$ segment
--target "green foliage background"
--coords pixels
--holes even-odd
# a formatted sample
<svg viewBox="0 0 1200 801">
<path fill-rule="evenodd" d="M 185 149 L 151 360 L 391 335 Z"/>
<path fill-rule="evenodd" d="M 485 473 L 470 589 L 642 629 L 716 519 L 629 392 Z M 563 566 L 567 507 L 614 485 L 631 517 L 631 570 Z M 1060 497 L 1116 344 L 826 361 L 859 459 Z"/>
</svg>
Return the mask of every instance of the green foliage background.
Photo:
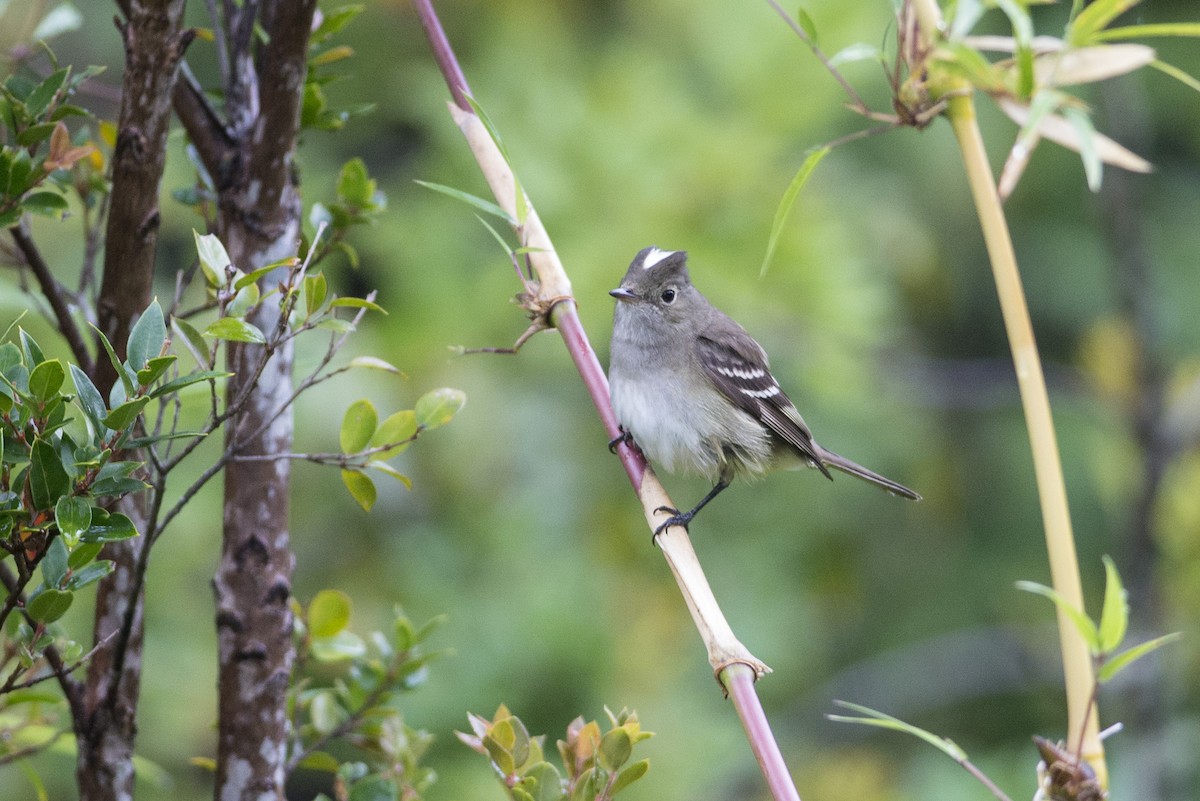
<svg viewBox="0 0 1200 801">
<path fill-rule="evenodd" d="M 825 722 L 835 696 L 872 706 L 954 739 L 1016 798 L 1033 794 L 1034 734 L 1063 737 L 1061 672 L 1050 604 L 1012 588 L 1017 579 L 1048 579 L 1025 428 L 982 243 L 948 125 L 895 133 L 835 150 L 804 189 L 767 277 L 757 276 L 776 205 L 808 148 L 858 128 L 835 83 L 765 4 L 654 0 L 458 2 L 436 4 L 476 96 L 496 123 L 572 277 L 587 331 L 605 361 L 613 288 L 635 252 L 648 244 L 690 251 L 694 281 L 765 344 L 778 375 L 824 444 L 920 490 L 927 500 L 913 506 L 852 481 L 784 474 L 729 491 L 692 526 L 693 539 L 736 633 L 776 671 L 758 686 L 804 799 L 984 798 L 984 790 L 934 750 L 893 735 Z M 629 705 L 656 737 L 639 748 L 653 766 L 628 799 L 765 798 L 765 790 L 730 705 L 721 699 L 688 616 L 557 335 L 541 333 L 516 356 L 453 356 L 447 346 L 507 346 L 524 328 L 511 267 L 469 208 L 414 184 L 416 178 L 486 194 L 470 155 L 445 111 L 446 91 L 407 2 L 375 2 L 345 34 L 357 55 L 327 92 L 334 105 L 380 104 L 339 133 L 307 132 L 300 157 L 306 203 L 331 198 L 339 164 L 360 154 L 390 199 L 381 225 L 353 233 L 362 266 L 328 265 L 329 281 L 346 295 L 376 289 L 390 316 L 369 318 L 355 346 L 403 368 L 407 381 L 359 370 L 307 397 L 298 411 L 298 448 L 331 451 L 346 404 L 365 394 L 386 414 L 440 385 L 463 388 L 470 400 L 458 418 L 399 460 L 414 489 L 384 482 L 374 512 L 362 514 L 332 469 L 297 464 L 292 524 L 299 598 L 333 587 L 353 596 L 357 630 L 384 627 L 396 602 L 418 621 L 446 612 L 449 619 L 429 644 L 452 649 L 406 706 L 407 723 L 435 733 L 433 799 L 500 798 L 485 763 L 453 738 L 469 710 L 489 715 L 501 701 L 553 741 L 574 716 Z M 1127 731 L 1108 741 L 1116 797 L 1189 799 L 1200 741 L 1200 653 L 1195 611 L 1200 600 L 1200 354 L 1197 336 L 1200 187 L 1200 97 L 1160 73 L 1144 71 L 1086 95 L 1157 171 L 1127 180 L 1140 199 L 1119 210 L 1142 226 L 1150 281 L 1136 291 L 1155 319 L 1151 353 L 1163 366 L 1175 457 L 1153 508 L 1152 542 L 1131 541 L 1143 472 L 1130 414 L 1145 393 L 1133 371 L 1134 336 L 1121 305 L 1122 274 L 1103 199 L 1087 193 L 1077 155 L 1043 144 L 1007 207 L 1050 383 L 1087 594 L 1098 605 L 1104 552 L 1151 581 L 1133 587 L 1134 641 L 1181 628 L 1191 636 L 1128 672 L 1101 697 L 1104 725 L 1123 719 Z M 209 797 L 209 776 L 187 758 L 213 754 L 215 652 L 210 585 L 221 530 L 216 482 L 165 535 L 151 566 L 139 752 L 169 777 L 140 783 L 141 799 Z M 889 39 L 894 29 L 889 3 L 809 3 L 826 51 Z M 107 2 L 81 2 L 85 27 L 55 43 L 62 63 L 110 65 L 103 82 L 117 86 L 121 51 Z M 192 179 L 176 135 L 164 193 L 160 293 L 191 257 L 193 218 L 168 195 Z M 39 220 L 35 228 L 51 262 L 69 271 L 82 253 L 72 224 Z M 71 798 L 73 761 L 61 751 L 36 760 L 54 798 Z M 845 72 L 878 108 L 888 101 L 877 67 L 855 63 Z M 1195 2 L 1152 2 L 1139 12 L 1143 22 L 1195 19 Z M 1200 74 L 1195 41 L 1153 41 L 1166 61 Z M 1015 128 L 988 108 L 983 120 L 997 169 Z M 33 797 L 20 770 L 0 768 L 0 796 Z M 0 320 L 30 304 L 6 271 Z M 697 479 L 665 478 L 674 498 L 688 504 L 706 489 Z M 1049 34 L 1059 32 L 1066 8 L 1045 7 L 1034 16 Z M 91 620 L 78 603 L 64 622 L 83 639 Z M 190 58 L 202 73 L 212 62 L 209 45 L 197 40 Z M 1149 776 L 1163 776 L 1157 795 L 1142 793 Z M 302 776 L 295 798 L 313 791 Z"/>
</svg>

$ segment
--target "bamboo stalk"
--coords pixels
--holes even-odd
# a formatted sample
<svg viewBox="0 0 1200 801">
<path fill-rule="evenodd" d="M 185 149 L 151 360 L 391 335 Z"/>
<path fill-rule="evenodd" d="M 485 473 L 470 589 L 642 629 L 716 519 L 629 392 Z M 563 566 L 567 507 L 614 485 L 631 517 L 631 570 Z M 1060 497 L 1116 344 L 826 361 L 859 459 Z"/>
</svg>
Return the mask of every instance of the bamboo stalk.
<svg viewBox="0 0 1200 801">
<path fill-rule="evenodd" d="M 1053 585 L 1064 599 L 1081 610 L 1085 608 L 1065 486 L 1046 385 L 1016 259 L 1003 210 L 975 116 L 974 102 L 969 95 L 951 98 L 946 112 L 960 147 L 969 184 L 982 227 L 1016 371 L 1032 452 Z M 1098 714 L 1090 714 L 1095 683 L 1092 659 L 1086 640 L 1061 608 L 1057 613 L 1067 695 L 1068 729 L 1072 741 L 1083 732 L 1081 756 L 1093 766 L 1103 786 L 1108 786 L 1103 746 L 1099 738 Z"/>
<path fill-rule="evenodd" d="M 946 114 L 956 137 L 989 255 L 1018 383 L 1031 446 L 1053 587 L 1069 603 L 1082 611 L 1085 607 L 1061 463 L 1043 371 L 1008 226 L 976 118 L 974 102 L 969 92 L 949 98 Z M 1081 742 L 1080 756 L 1092 766 L 1101 785 L 1107 788 L 1108 776 L 1094 696 L 1095 680 L 1091 654 L 1085 639 L 1062 609 L 1056 610 L 1068 706 L 1068 740 Z M 936 0 L 912 0 L 924 49 L 935 47 L 944 22 Z"/>
</svg>

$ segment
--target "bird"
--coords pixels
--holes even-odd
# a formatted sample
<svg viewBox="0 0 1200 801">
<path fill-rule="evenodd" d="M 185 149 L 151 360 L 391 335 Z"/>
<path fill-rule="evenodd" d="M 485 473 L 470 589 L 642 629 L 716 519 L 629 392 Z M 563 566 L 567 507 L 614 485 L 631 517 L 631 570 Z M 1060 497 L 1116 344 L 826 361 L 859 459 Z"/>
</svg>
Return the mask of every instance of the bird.
<svg viewBox="0 0 1200 801">
<path fill-rule="evenodd" d="M 916 501 L 923 496 L 905 486 L 819 445 L 801 415 L 771 372 L 766 352 L 741 325 L 717 308 L 692 284 L 685 251 L 664 250 L 653 246 L 638 251 L 618 287 L 608 293 L 616 299 L 609 363 L 610 400 L 622 434 L 609 445 L 632 439 L 649 460 L 672 474 L 680 470 L 706 477 L 714 486 L 690 511 L 659 507 L 672 516 L 654 530 L 655 537 L 671 525 L 688 526 L 697 513 L 740 476 L 753 477 L 775 469 L 815 468 L 832 481 L 830 468 L 862 479 L 900 497 Z"/>
</svg>

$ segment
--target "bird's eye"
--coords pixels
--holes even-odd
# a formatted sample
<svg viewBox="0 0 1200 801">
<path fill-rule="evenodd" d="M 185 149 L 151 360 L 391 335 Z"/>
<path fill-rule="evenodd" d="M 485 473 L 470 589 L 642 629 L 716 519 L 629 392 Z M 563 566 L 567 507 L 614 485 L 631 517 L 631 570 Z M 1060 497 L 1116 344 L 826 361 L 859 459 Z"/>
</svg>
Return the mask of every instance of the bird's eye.
<svg viewBox="0 0 1200 801">
<path fill-rule="evenodd" d="M 664 304 L 672 304 L 676 298 L 676 290 L 673 288 L 667 288 L 661 293 L 660 297 Z"/>
</svg>

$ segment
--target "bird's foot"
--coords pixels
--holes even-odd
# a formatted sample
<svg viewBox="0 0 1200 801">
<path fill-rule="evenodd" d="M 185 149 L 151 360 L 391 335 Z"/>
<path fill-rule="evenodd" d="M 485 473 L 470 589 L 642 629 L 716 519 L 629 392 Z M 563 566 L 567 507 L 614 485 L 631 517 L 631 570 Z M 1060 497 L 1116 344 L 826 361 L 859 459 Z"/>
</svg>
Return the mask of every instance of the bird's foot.
<svg viewBox="0 0 1200 801">
<path fill-rule="evenodd" d="M 695 510 L 684 513 L 679 512 L 676 508 L 668 506 L 659 506 L 654 511 L 655 513 L 662 512 L 670 513 L 672 516 L 655 528 L 654 532 L 652 536 L 652 540 L 669 528 L 673 526 L 680 526 L 686 529 L 695 515 Z"/>
<path fill-rule="evenodd" d="M 633 438 L 631 433 L 622 427 L 619 428 L 620 434 L 608 443 L 608 450 L 615 455 L 617 446 L 623 443 L 628 445 L 633 443 Z"/>
</svg>

